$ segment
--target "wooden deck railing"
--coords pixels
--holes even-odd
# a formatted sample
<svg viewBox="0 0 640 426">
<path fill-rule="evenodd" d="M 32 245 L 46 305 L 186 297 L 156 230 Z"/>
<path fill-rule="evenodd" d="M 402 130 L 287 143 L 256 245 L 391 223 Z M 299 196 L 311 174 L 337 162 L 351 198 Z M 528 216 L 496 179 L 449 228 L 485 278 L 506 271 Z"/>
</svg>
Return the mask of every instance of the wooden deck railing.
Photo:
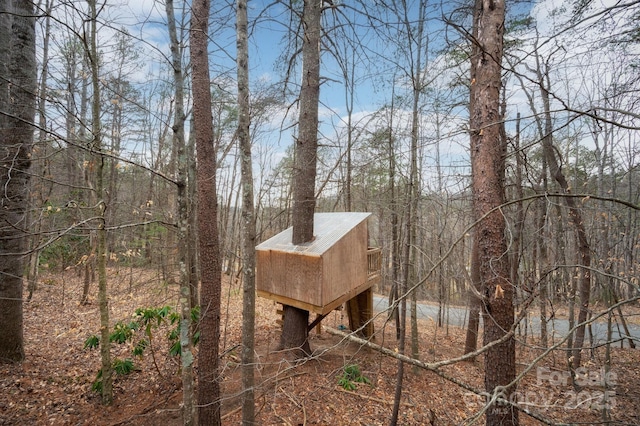
<svg viewBox="0 0 640 426">
<path fill-rule="evenodd" d="M 381 248 L 369 248 L 367 252 L 368 267 L 367 271 L 369 280 L 374 279 L 379 277 L 381 273 L 382 261 L 382 253 Z"/>
</svg>

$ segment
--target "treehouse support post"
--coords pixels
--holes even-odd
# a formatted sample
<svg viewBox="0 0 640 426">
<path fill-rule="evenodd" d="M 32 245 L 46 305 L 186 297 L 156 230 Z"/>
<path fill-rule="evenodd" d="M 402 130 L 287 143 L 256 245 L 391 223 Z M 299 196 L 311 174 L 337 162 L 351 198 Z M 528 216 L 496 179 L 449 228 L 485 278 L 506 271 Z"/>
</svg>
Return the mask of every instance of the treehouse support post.
<svg viewBox="0 0 640 426">
<path fill-rule="evenodd" d="M 374 325 L 372 320 L 373 310 L 373 288 L 369 288 L 347 301 L 347 311 L 350 329 L 353 331 L 357 331 L 357 335 L 364 338 L 373 338 L 374 334 Z"/>
</svg>

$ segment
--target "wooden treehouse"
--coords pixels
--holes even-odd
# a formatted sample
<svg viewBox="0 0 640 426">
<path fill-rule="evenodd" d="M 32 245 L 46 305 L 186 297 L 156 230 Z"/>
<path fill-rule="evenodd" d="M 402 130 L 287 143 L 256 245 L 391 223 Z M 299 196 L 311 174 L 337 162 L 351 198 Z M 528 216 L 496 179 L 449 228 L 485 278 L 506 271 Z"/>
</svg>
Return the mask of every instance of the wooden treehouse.
<svg viewBox="0 0 640 426">
<path fill-rule="evenodd" d="M 258 295 L 275 301 L 284 305 L 294 306 L 317 314 L 316 319 L 309 325 L 309 329 L 313 328 L 330 312 L 346 303 L 351 329 L 356 330 L 364 326 L 360 333 L 367 337 L 373 336 L 373 323 L 365 324 L 372 318 L 373 308 L 373 286 L 380 281 L 381 259 L 381 250 L 377 248 L 369 248 L 367 220 L 371 213 L 315 213 L 314 218 L 314 241 L 297 245 L 292 244 L 292 227 L 259 244 L 256 248 L 257 263 L 256 272 L 256 283 Z"/>
</svg>

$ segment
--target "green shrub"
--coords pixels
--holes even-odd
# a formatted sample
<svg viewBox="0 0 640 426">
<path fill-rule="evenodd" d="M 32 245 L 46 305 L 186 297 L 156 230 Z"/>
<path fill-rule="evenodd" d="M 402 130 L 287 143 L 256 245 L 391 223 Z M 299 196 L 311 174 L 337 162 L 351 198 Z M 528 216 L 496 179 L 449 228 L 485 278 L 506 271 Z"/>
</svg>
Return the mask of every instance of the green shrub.
<svg viewBox="0 0 640 426">
<path fill-rule="evenodd" d="M 131 343 L 131 352 L 134 357 L 143 357 L 148 348 L 156 366 L 155 360 L 154 336 L 161 327 L 171 327 L 166 335 L 168 346 L 168 355 L 173 356 L 179 356 L 181 349 L 179 339 L 180 315 L 169 306 L 152 308 L 138 308 L 135 312 L 134 319 L 128 323 L 118 320 L 109 336 L 110 342 L 121 344 Z M 115 359 L 112 364 L 114 371 L 120 375 L 127 375 L 136 368 L 133 360 L 129 358 L 125 360 Z M 95 334 L 88 337 L 84 343 L 84 349 L 95 349 L 100 346 L 100 338 Z M 93 391 L 102 392 L 102 369 L 100 369 L 92 386 Z M 200 310 L 197 306 L 191 310 L 191 320 L 197 324 Z M 200 334 L 197 330 L 193 337 L 193 345 L 198 343 Z"/>
<path fill-rule="evenodd" d="M 134 369 L 134 365 L 133 361 L 129 358 L 123 360 L 119 359 L 115 359 L 113 362 L 113 368 L 116 373 L 120 375 L 126 375 L 131 373 Z"/>
<path fill-rule="evenodd" d="M 94 349 L 98 347 L 99 347 L 100 340 L 99 339 L 97 335 L 90 335 L 85 341 L 84 345 L 84 349 Z"/>
<path fill-rule="evenodd" d="M 338 378 L 338 384 L 346 390 L 352 391 L 356 389 L 355 383 L 360 383 L 371 384 L 370 380 L 362 374 L 358 365 L 354 364 L 350 364 L 343 367 L 343 371 L 342 375 Z"/>
</svg>

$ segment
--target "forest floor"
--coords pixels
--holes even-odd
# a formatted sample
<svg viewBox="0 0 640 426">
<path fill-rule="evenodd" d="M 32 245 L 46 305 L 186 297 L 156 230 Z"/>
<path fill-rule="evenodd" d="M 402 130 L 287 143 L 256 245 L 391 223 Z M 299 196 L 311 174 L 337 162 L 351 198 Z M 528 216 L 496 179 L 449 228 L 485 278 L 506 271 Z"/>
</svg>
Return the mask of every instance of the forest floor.
<svg viewBox="0 0 640 426">
<path fill-rule="evenodd" d="M 153 332 L 154 358 L 148 347 L 142 360 L 131 355 L 131 344 L 113 345 L 113 357 L 134 359 L 136 368 L 131 374 L 114 377 L 114 403 L 103 407 L 99 396 L 92 388 L 100 363 L 99 350 L 82 348 L 88 336 L 99 333 L 99 314 L 96 299 L 86 306 L 78 304 L 83 283 L 74 270 L 58 274 L 44 274 L 32 301 L 24 303 L 25 361 L 12 365 L 0 364 L 0 425 L 181 425 L 181 384 L 178 359 L 169 355 L 166 336 L 171 326 L 165 326 Z M 395 359 L 327 332 L 312 331 L 310 341 L 314 356 L 302 362 L 293 361 L 285 354 L 275 351 L 280 335 L 275 303 L 258 297 L 256 312 L 256 423 L 262 425 L 387 425 L 392 412 L 398 363 Z M 575 390 L 568 382 L 565 352 L 553 351 L 522 377 L 518 389 L 520 406 L 554 423 L 601 424 L 603 395 L 607 392 L 611 424 L 640 424 L 640 350 L 611 348 L 611 374 L 604 375 L 605 347 L 597 348 L 592 355 L 585 352 L 585 372 L 592 381 Z M 467 390 L 433 372 L 405 367 L 401 408 L 398 423 L 405 425 L 439 425 L 484 424 L 481 399 L 468 389 L 481 389 L 483 385 L 483 364 L 480 359 L 474 362 L 461 362 L 441 368 L 442 373 L 468 385 Z M 242 302 L 240 284 L 226 280 L 223 287 L 221 353 L 223 408 L 223 424 L 241 424 L 241 384 L 239 364 Z M 176 306 L 178 288 L 174 285 L 162 285 L 154 273 L 142 270 L 110 269 L 111 322 L 130 322 L 137 308 Z M 455 327 L 439 328 L 431 320 L 419 320 L 420 358 L 427 363 L 463 355 L 464 330 Z M 395 327 L 381 316 L 376 319 L 375 343 L 395 350 Z M 526 343 L 520 340 L 517 355 L 518 370 L 523 372 L 541 352 L 530 337 Z M 354 383 L 346 388 L 338 384 L 346 365 L 356 365 L 369 383 Z M 324 327 L 341 328 L 349 322 L 342 311 L 335 311 L 322 321 Z M 524 425 L 545 424 L 521 412 L 520 423 Z"/>
</svg>

